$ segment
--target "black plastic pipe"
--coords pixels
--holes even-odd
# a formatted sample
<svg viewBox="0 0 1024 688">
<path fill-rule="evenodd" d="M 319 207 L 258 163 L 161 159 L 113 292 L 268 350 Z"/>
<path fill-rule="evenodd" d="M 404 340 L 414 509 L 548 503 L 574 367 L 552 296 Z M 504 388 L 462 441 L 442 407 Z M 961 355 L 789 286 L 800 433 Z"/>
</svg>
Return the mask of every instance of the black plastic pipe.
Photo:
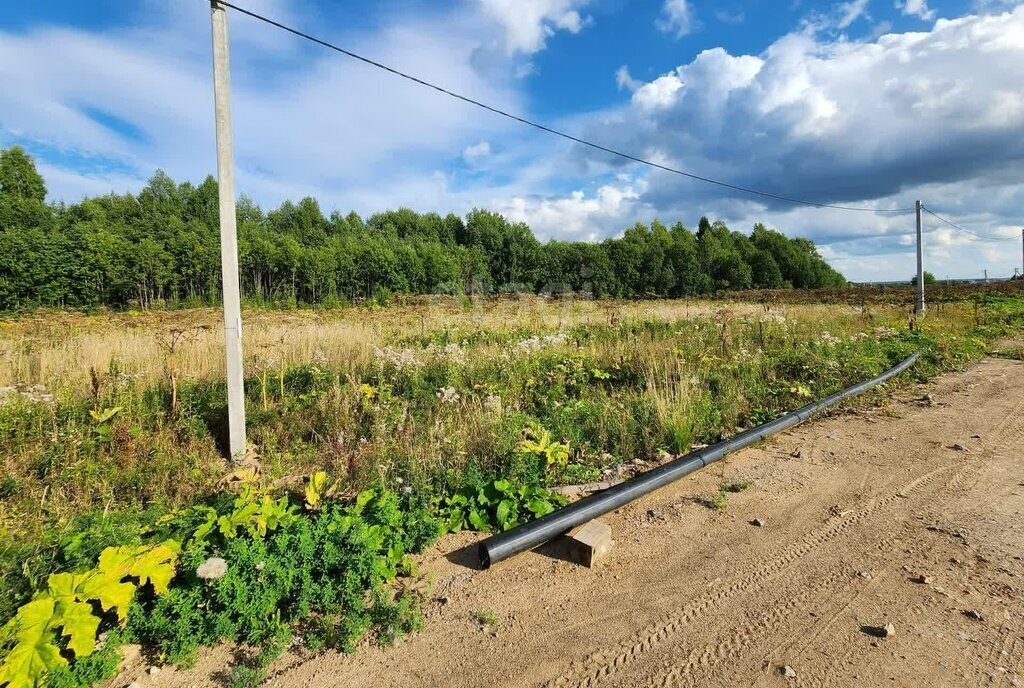
<svg viewBox="0 0 1024 688">
<path fill-rule="evenodd" d="M 870 389 L 905 371 L 918 360 L 920 353 L 915 353 L 891 369 L 876 377 L 857 384 L 764 424 L 744 431 L 722 442 L 688 454 L 599 493 L 594 494 L 537 520 L 490 537 L 480 543 L 478 551 L 481 565 L 484 569 L 514 555 L 541 545 L 570 530 L 668 484 L 680 479 L 728 455 L 805 421 L 817 412 Z"/>
</svg>

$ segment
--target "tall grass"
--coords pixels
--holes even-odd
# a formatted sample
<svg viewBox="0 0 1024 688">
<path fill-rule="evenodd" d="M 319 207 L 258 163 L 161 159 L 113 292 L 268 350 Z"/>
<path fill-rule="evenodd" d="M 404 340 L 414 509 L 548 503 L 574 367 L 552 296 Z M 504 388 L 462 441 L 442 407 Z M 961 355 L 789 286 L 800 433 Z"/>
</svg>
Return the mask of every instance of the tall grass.
<svg viewBox="0 0 1024 688">
<path fill-rule="evenodd" d="M 989 340 L 1020 329 L 1024 300 L 948 304 L 914 323 L 899 306 L 729 304 L 728 309 L 708 302 L 570 302 L 528 298 L 511 301 L 454 302 L 320 312 L 253 312 L 246 315 L 248 432 L 266 484 L 289 486 L 315 470 L 325 470 L 349 492 L 374 484 L 432 495 L 448 493 L 473 475 L 502 474 L 527 482 L 556 483 L 597 475 L 600 469 L 716 440 L 877 373 L 918 348 L 927 353 L 915 376 L 954 368 L 986 352 Z M 3 321 L 0 334 L 0 416 L 0 578 L 9 552 L 49 541 L 82 514 L 175 508 L 212 493 L 230 468 L 223 459 L 226 410 L 217 311 L 84 315 L 57 313 Z M 524 437 L 543 431 L 570 448 L 566 466 L 546 467 L 519 448 Z"/>
</svg>

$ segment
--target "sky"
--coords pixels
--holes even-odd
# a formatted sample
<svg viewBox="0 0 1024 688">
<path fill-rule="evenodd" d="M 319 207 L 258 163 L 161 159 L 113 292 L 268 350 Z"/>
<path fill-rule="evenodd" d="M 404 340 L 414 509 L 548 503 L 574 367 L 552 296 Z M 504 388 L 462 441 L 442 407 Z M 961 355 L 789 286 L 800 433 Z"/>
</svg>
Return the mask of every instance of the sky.
<svg viewBox="0 0 1024 688">
<path fill-rule="evenodd" d="M 725 0 L 391 0 L 336 2 L 325 0 L 233 0 L 241 6 L 465 95 L 616 150 L 729 183 L 819 203 L 888 209 L 913 207 L 915 200 L 966 229 L 1003 240 L 984 241 L 925 216 L 925 263 L 939 279 L 1008 276 L 1021 268 L 1024 191 L 1024 3 L 1005 0 Z M 268 208 L 312 195 L 325 210 L 366 214 L 399 206 L 442 212 L 489 208 L 529 224 L 541 239 L 600 240 L 653 218 L 694 228 L 703 214 L 747 233 L 758 220 L 789 235 L 812 238 L 827 261 L 855 281 L 908 279 L 914 272 L 914 215 L 853 212 L 784 203 L 708 185 L 572 143 L 454 100 L 229 10 L 237 190 Z M 54 201 L 74 202 L 87 195 L 140 190 L 158 168 L 179 181 L 199 181 L 216 170 L 209 6 L 204 0 L 55 0 L 8 4 L 0 28 L 0 148 L 20 144 L 35 157 Z"/>
</svg>

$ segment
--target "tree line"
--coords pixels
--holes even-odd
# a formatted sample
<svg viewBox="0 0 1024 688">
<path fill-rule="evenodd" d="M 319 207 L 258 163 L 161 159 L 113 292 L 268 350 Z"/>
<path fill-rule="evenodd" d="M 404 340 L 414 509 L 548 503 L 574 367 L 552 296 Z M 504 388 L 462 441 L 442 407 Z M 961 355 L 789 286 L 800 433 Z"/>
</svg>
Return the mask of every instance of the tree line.
<svg viewBox="0 0 1024 688">
<path fill-rule="evenodd" d="M 392 294 L 588 291 L 596 296 L 639 297 L 680 297 L 754 288 L 811 288 L 843 286 L 846 280 L 822 259 L 812 241 L 787 237 L 758 223 L 749 236 L 702 217 L 695 233 L 678 223 L 668 227 L 657 220 L 628 227 L 622 236 L 597 243 L 538 240 L 526 224 L 511 222 L 498 213 L 476 209 L 464 216 L 418 213 L 406 208 L 377 213 L 364 220 L 357 213 L 324 215 L 316 200 L 308 197 L 266 212 L 243 196 L 237 207 L 240 271 L 243 297 L 249 302 L 329 305 Z M 0 311 L 48 306 L 81 307 L 213 304 L 220 299 L 220 259 L 217 182 L 209 175 L 201 184 L 177 183 L 159 170 L 138 194 L 107 194 L 71 204 L 45 202 L 46 187 L 31 158 L 19 146 L 0 151 Z"/>
</svg>

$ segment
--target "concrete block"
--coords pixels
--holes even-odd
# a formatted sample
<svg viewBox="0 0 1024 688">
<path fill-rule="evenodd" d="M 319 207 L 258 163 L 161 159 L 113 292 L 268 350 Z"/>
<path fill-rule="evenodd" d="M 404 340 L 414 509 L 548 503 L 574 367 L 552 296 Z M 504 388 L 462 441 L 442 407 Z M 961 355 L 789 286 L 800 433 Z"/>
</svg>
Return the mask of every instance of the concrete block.
<svg viewBox="0 0 1024 688">
<path fill-rule="evenodd" d="M 612 546 L 612 533 L 610 525 L 598 520 L 592 520 L 572 530 L 568 534 L 570 558 L 575 562 L 584 566 L 592 568 L 609 552 Z"/>
</svg>

